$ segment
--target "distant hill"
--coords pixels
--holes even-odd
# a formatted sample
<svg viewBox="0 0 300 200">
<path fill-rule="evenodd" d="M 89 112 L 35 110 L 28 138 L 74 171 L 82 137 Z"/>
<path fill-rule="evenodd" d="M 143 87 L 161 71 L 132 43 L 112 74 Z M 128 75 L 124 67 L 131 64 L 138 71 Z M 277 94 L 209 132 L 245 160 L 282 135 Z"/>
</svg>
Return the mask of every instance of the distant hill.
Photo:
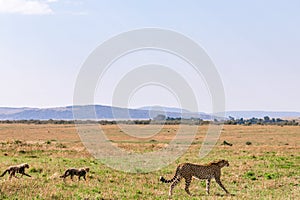
<svg viewBox="0 0 300 200">
<path fill-rule="evenodd" d="M 279 112 L 273 111 L 227 111 L 225 115 L 228 119 L 229 116 L 236 118 L 243 118 L 248 119 L 253 117 L 258 118 L 262 118 L 266 116 L 268 116 L 271 118 L 299 118 L 300 116 L 300 112 L 287 112 L 277 111 Z"/>
<path fill-rule="evenodd" d="M 71 106 L 51 108 L 27 108 L 29 107 L 20 108 L 0 107 L 0 120 L 28 120 L 32 119 L 37 120 L 47 120 L 51 119 L 56 120 L 73 120 L 73 110 L 78 117 L 83 120 L 91 119 L 92 120 L 111 120 L 146 119 L 152 119 L 159 115 L 164 115 L 170 118 L 183 118 L 187 119 L 192 118 L 200 118 L 204 120 L 211 120 L 215 118 L 220 119 L 220 118 L 215 117 L 211 114 L 200 112 L 191 112 L 185 109 L 175 108 L 156 106 L 149 106 L 136 109 L 129 109 L 125 108 L 108 106 L 100 105 L 87 105 L 83 106 Z M 300 118 L 300 112 L 279 112 L 257 111 L 228 111 L 225 115 L 226 119 L 230 116 L 236 118 L 245 118 L 245 119 L 254 117 L 257 118 L 262 118 L 265 116 L 269 116 L 271 118 Z M 96 118 L 94 117 L 94 113 L 96 113 Z"/>
<path fill-rule="evenodd" d="M 174 118 L 191 118 L 191 117 L 204 119 L 205 120 L 211 120 L 211 115 L 203 113 L 194 113 L 184 110 L 184 112 L 180 112 L 179 109 L 169 110 L 171 109 L 161 110 L 153 110 L 146 107 L 143 109 L 131 109 L 99 105 L 88 105 L 84 106 L 73 106 L 50 108 L 14 108 L 4 107 L 0 108 L 0 120 L 28 120 L 32 119 L 37 120 L 46 120 L 50 119 L 57 120 L 73 120 L 73 110 L 79 118 L 83 120 L 88 119 L 94 120 L 114 119 L 120 120 L 123 119 L 152 119 L 160 114 L 166 115 L 167 117 Z M 96 113 L 96 119 L 93 114 Z"/>
</svg>

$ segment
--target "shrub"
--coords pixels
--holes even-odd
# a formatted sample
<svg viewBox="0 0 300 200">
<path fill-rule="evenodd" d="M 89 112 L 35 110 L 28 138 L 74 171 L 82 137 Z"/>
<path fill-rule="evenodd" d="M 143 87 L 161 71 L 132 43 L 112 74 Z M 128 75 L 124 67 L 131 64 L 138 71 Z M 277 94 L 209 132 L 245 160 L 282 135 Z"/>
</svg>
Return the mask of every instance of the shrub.
<svg viewBox="0 0 300 200">
<path fill-rule="evenodd" d="M 34 173 L 40 173 L 44 170 L 42 168 L 38 168 L 38 169 L 33 167 L 33 168 L 30 169 L 29 172 Z"/>
<path fill-rule="evenodd" d="M 45 142 L 45 143 L 49 145 L 50 143 L 51 145 L 51 141 L 49 140 Z"/>
<path fill-rule="evenodd" d="M 67 148 L 67 146 L 61 143 L 59 143 L 55 146 L 58 148 Z"/>
<path fill-rule="evenodd" d="M 256 176 L 255 178 L 255 173 L 251 171 L 248 171 L 245 175 L 245 177 L 250 179 L 251 180 L 257 180 Z"/>
<path fill-rule="evenodd" d="M 22 141 L 18 140 L 16 140 L 15 139 L 14 144 L 22 144 Z"/>
<path fill-rule="evenodd" d="M 265 173 L 264 176 L 267 180 L 269 180 L 273 179 L 278 178 L 278 174 L 269 173 Z"/>
</svg>

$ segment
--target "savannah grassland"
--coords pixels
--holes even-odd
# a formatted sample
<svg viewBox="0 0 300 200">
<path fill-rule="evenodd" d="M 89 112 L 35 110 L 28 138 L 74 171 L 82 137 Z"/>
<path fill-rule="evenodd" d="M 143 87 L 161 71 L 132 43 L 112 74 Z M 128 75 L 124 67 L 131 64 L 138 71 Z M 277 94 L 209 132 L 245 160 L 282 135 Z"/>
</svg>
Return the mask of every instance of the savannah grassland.
<svg viewBox="0 0 300 200">
<path fill-rule="evenodd" d="M 184 189 L 184 180 L 174 190 L 173 199 L 300 199 L 300 126 L 235 126 L 227 125 L 223 127 L 221 136 L 216 146 L 205 158 L 199 159 L 198 154 L 208 126 L 200 126 L 195 139 L 188 151 L 174 163 L 158 171 L 147 173 L 132 174 L 113 170 L 91 157 L 82 144 L 73 125 L 60 125 L 48 124 L 44 125 L 24 124 L 0 124 L 0 168 L 1 172 L 8 166 L 25 162 L 30 163 L 30 168 L 26 170 L 32 177 L 8 180 L 7 176 L 0 178 L 0 199 L 168 199 L 169 184 L 159 183 L 159 175 L 169 179 L 173 177 L 177 164 L 182 162 L 205 163 L 220 159 L 228 159 L 231 165 L 222 169 L 222 180 L 224 185 L 233 195 L 227 196 L 213 179 L 211 186 L 211 195 L 205 195 L 205 181 L 193 179 L 189 190 L 195 195 L 189 198 Z M 102 127 L 110 140 L 120 147 L 128 151 L 145 152 L 154 151 L 167 145 L 178 129 L 178 125 L 165 125 L 160 133 L 150 138 L 139 140 L 126 135 L 115 125 L 104 125 Z M 76 177 L 73 182 L 68 178 L 65 184 L 59 177 L 67 167 L 90 167 L 91 171 L 88 175 L 87 180 L 78 182 Z M 233 146 L 222 145 L 224 140 L 233 144 Z M 85 125 L 89 127 L 98 125 Z"/>
</svg>

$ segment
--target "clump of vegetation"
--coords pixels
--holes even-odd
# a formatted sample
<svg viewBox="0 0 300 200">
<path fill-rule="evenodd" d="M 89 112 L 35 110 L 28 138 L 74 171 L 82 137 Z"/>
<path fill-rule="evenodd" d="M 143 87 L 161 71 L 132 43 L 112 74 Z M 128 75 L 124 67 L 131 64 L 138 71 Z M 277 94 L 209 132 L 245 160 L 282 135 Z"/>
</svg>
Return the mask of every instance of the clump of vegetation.
<svg viewBox="0 0 300 200">
<path fill-rule="evenodd" d="M 51 144 L 51 141 L 49 140 L 48 139 L 45 143 L 49 145 Z"/>
<path fill-rule="evenodd" d="M 265 173 L 264 176 L 267 180 L 275 179 L 279 177 L 279 175 L 278 174 L 270 173 Z"/>
<path fill-rule="evenodd" d="M 41 168 L 36 168 L 34 167 L 30 169 L 29 172 L 34 173 L 42 173 L 43 169 Z"/>
<path fill-rule="evenodd" d="M 257 179 L 254 172 L 252 171 L 248 171 L 245 175 L 245 177 L 250 179 L 251 180 L 257 180 Z"/>
<path fill-rule="evenodd" d="M 24 150 L 19 150 L 18 152 L 21 154 L 26 154 L 26 151 Z"/>
<path fill-rule="evenodd" d="M 55 147 L 60 148 L 67 148 L 67 146 L 65 144 L 59 143 L 55 145 L 57 146 Z"/>
<path fill-rule="evenodd" d="M 249 145 L 253 144 L 251 143 L 253 142 L 248 141 L 244 144 Z"/>
<path fill-rule="evenodd" d="M 14 140 L 14 144 L 18 145 L 23 143 L 22 142 L 21 140 L 20 140 Z"/>
</svg>

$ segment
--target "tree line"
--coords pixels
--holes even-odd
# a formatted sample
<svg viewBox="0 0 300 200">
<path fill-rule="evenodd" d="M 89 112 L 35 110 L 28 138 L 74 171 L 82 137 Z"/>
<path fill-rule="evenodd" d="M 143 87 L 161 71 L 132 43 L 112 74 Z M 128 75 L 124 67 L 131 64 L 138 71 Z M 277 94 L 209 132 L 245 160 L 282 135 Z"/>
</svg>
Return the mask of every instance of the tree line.
<svg viewBox="0 0 300 200">
<path fill-rule="evenodd" d="M 262 118 L 255 118 L 255 117 L 248 119 L 240 118 L 236 119 L 233 117 L 229 116 L 229 119 L 224 122 L 224 124 L 239 125 L 256 125 L 254 124 L 261 125 L 279 125 L 283 126 L 285 125 L 294 126 L 298 126 L 299 124 L 300 123 L 295 120 L 284 120 L 280 118 L 271 118 L 268 116 L 266 116 Z"/>
<path fill-rule="evenodd" d="M 214 119 L 212 120 L 205 120 L 198 118 L 192 118 L 188 119 L 182 118 L 173 118 L 167 117 L 163 115 L 159 115 L 151 119 L 147 119 L 143 120 L 139 119 L 135 120 L 55 120 L 51 119 L 47 120 L 37 120 L 33 119 L 29 120 L 0 120 L 0 124 L 14 124 L 18 123 L 25 124 L 99 124 L 103 125 L 122 124 L 138 124 L 142 125 L 153 124 L 177 125 L 181 124 L 194 125 L 220 124 L 233 125 L 274 125 L 287 126 L 285 125 L 292 126 L 298 126 L 300 123 L 295 120 L 284 120 L 280 118 L 271 118 L 267 116 L 263 118 L 252 118 L 248 119 L 240 118 L 236 119 L 233 117 L 229 116 L 229 119 L 223 120 Z"/>
</svg>

